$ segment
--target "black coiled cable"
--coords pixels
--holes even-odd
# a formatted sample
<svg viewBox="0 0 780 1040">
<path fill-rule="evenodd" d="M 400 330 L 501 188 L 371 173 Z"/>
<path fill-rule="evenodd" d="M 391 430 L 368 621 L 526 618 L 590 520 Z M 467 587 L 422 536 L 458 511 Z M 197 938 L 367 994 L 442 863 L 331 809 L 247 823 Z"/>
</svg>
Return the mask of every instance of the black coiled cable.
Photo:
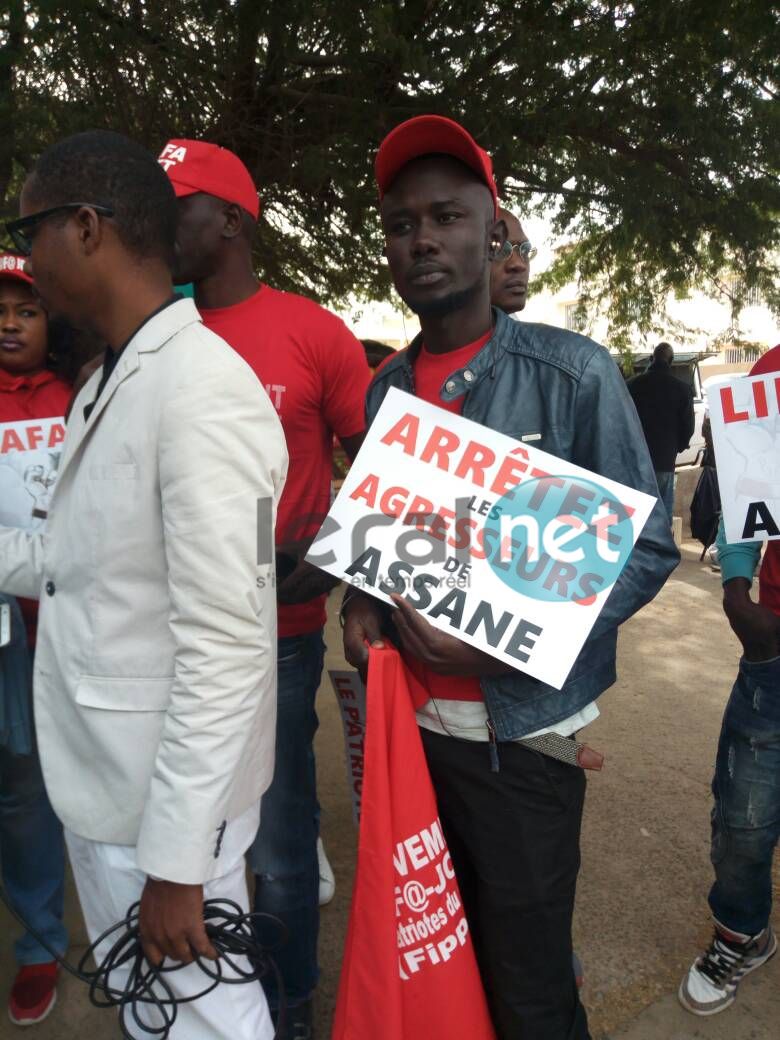
<svg viewBox="0 0 780 1040">
<path fill-rule="evenodd" d="M 4 888 L 0 884 L 0 897 L 16 920 L 46 949 L 65 971 L 88 985 L 90 1002 L 96 1007 L 117 1009 L 122 1035 L 128 1040 L 137 1040 L 139 1031 L 158 1040 L 166 1040 L 176 1020 L 178 1006 L 200 999 L 211 992 L 220 984 L 237 985 L 260 981 L 269 974 L 275 975 L 280 1001 L 284 990 L 279 970 L 269 953 L 286 939 L 286 930 L 281 921 L 267 914 L 245 913 L 237 903 L 227 899 L 204 900 L 203 912 L 206 933 L 219 958 L 214 961 L 198 957 L 194 960 L 208 980 L 201 991 L 188 997 L 176 997 L 168 981 L 170 975 L 187 966 L 174 961 L 154 967 L 145 958 L 139 932 L 139 903 L 132 904 L 124 918 L 102 934 L 88 947 L 75 968 L 53 950 L 14 908 Z M 267 949 L 258 942 L 253 925 L 259 919 L 279 927 L 279 942 Z M 146 1022 L 140 1013 L 143 1008 L 154 1010 L 162 1021 L 159 1026 Z M 112 984 L 111 975 L 119 969 L 127 970 L 127 977 L 122 989 Z M 285 1009 L 280 1002 L 276 1036 L 284 1032 Z M 99 961 L 95 951 L 103 942 L 112 944 L 104 957 Z M 235 975 L 225 977 L 223 965 L 229 967 Z M 236 962 L 242 958 L 248 960 L 249 968 Z M 93 970 L 87 965 L 92 957 L 96 966 Z M 130 1021 L 134 1024 L 135 1032 L 129 1032 Z"/>
</svg>

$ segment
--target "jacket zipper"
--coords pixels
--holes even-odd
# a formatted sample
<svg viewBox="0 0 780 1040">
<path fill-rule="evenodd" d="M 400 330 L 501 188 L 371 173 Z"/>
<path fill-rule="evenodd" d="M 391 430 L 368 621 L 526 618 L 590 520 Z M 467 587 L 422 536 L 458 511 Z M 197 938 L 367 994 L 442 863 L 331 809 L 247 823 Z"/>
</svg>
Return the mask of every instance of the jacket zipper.
<svg viewBox="0 0 780 1040">
<path fill-rule="evenodd" d="M 498 773 L 500 768 L 499 764 L 498 747 L 495 729 L 492 719 L 489 716 L 486 721 L 486 725 L 488 732 L 488 740 L 491 768 L 491 772 Z"/>
</svg>

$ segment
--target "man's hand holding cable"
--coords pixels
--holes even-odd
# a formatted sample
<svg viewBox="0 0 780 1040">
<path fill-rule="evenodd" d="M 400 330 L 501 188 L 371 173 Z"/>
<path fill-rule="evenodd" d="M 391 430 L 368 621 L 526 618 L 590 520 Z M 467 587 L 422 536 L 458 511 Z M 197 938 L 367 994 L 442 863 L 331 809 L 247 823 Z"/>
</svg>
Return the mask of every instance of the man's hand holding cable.
<svg viewBox="0 0 780 1040">
<path fill-rule="evenodd" d="M 724 610 L 731 626 L 741 643 L 747 660 L 753 662 L 770 660 L 780 655 L 780 617 L 770 610 L 754 602 L 750 595 L 750 582 L 744 578 L 733 578 L 724 584 Z"/>
<path fill-rule="evenodd" d="M 217 953 L 208 938 L 203 919 L 203 890 L 201 885 L 181 884 L 149 877 L 147 881 L 140 902 L 139 927 L 141 940 L 145 955 L 150 964 L 159 966 L 165 958 L 188 965 L 198 956 L 213 960 L 217 959 Z"/>
</svg>

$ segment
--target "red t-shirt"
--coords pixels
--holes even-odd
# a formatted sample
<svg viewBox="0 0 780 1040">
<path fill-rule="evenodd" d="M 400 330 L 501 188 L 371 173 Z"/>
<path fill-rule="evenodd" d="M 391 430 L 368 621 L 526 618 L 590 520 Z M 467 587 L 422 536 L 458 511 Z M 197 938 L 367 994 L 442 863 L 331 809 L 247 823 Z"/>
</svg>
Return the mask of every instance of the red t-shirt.
<svg viewBox="0 0 780 1040">
<path fill-rule="evenodd" d="M 492 330 L 475 341 L 454 351 L 442 354 L 434 354 L 427 351 L 423 344 L 414 365 L 414 374 L 416 395 L 422 399 L 455 414 L 462 414 L 464 400 L 463 396 L 444 402 L 440 397 L 441 388 L 451 374 L 464 368 L 487 342 L 492 334 Z M 479 680 L 475 677 L 445 676 L 431 670 L 411 655 L 404 655 L 405 664 L 427 690 L 432 698 L 443 700 L 481 701 L 483 697 Z"/>
<path fill-rule="evenodd" d="M 308 299 L 263 285 L 252 297 L 231 307 L 200 310 L 205 325 L 229 343 L 257 374 L 278 413 L 284 430 L 289 456 L 289 470 L 277 517 L 276 543 L 280 548 L 316 534 L 330 507 L 333 433 L 342 438 L 359 434 L 365 429 L 364 408 L 365 395 L 371 376 L 362 346 L 338 317 Z M 302 604 L 278 606 L 279 636 L 299 635 L 314 631 L 325 623 L 325 595 Z"/>
<path fill-rule="evenodd" d="M 759 574 L 759 602 L 764 606 L 780 615 L 780 541 L 768 541 L 763 557 Z M 751 369 L 750 376 L 780 371 L 780 343 L 763 355 Z"/>
<path fill-rule="evenodd" d="M 15 376 L 0 369 L 0 423 L 55 418 L 65 415 L 72 393 L 70 385 L 50 371 L 45 370 L 31 376 Z M 37 621 L 37 601 L 19 598 L 19 603 L 27 628 L 29 645 L 34 647 Z"/>
<path fill-rule="evenodd" d="M 13 376 L 0 368 L 0 422 L 4 423 L 37 419 L 56 418 L 65 415 L 72 393 L 71 385 L 59 378 L 51 371 L 45 370 L 31 376 Z"/>
</svg>

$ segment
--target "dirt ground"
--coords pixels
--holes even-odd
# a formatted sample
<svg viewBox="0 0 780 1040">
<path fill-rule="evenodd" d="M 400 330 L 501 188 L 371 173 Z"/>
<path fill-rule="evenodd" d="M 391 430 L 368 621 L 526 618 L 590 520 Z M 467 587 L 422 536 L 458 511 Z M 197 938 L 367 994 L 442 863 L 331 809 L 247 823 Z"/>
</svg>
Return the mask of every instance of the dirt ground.
<svg viewBox="0 0 780 1040">
<path fill-rule="evenodd" d="M 713 1019 L 697 1019 L 680 1009 L 674 995 L 682 973 L 709 938 L 707 895 L 711 880 L 708 850 L 709 788 L 721 715 L 735 674 L 739 650 L 720 609 L 720 580 L 699 558 L 694 543 L 684 548 L 684 561 L 655 602 L 622 628 L 619 650 L 619 683 L 600 698 L 601 718 L 587 729 L 587 742 L 607 755 L 604 772 L 590 775 L 582 841 L 583 859 L 575 924 L 575 944 L 586 969 L 583 996 L 595 1040 L 776 1040 L 780 1033 L 780 957 L 742 984 L 736 1006 Z M 337 985 L 356 848 L 335 697 L 326 680 L 319 694 L 320 728 L 317 747 L 324 841 L 337 878 L 336 898 L 322 913 L 320 952 L 322 978 L 316 1002 L 318 1040 L 327 1040 Z M 106 1040 L 120 1035 L 111 1012 L 91 1009 L 83 985 L 67 978 L 60 986 L 60 1002 L 48 1020 L 30 1034 L 38 1040 Z M 13 972 L 10 945 L 16 929 L 0 909 L 0 1001 L 5 1002 Z M 73 938 L 70 959 L 75 960 L 86 938 L 72 886 L 68 893 L 68 918 Z M 344 668 L 334 609 L 330 610 L 328 668 Z M 20 1035 L 3 1015 L 0 1024 L 1 1040 Z"/>
</svg>

